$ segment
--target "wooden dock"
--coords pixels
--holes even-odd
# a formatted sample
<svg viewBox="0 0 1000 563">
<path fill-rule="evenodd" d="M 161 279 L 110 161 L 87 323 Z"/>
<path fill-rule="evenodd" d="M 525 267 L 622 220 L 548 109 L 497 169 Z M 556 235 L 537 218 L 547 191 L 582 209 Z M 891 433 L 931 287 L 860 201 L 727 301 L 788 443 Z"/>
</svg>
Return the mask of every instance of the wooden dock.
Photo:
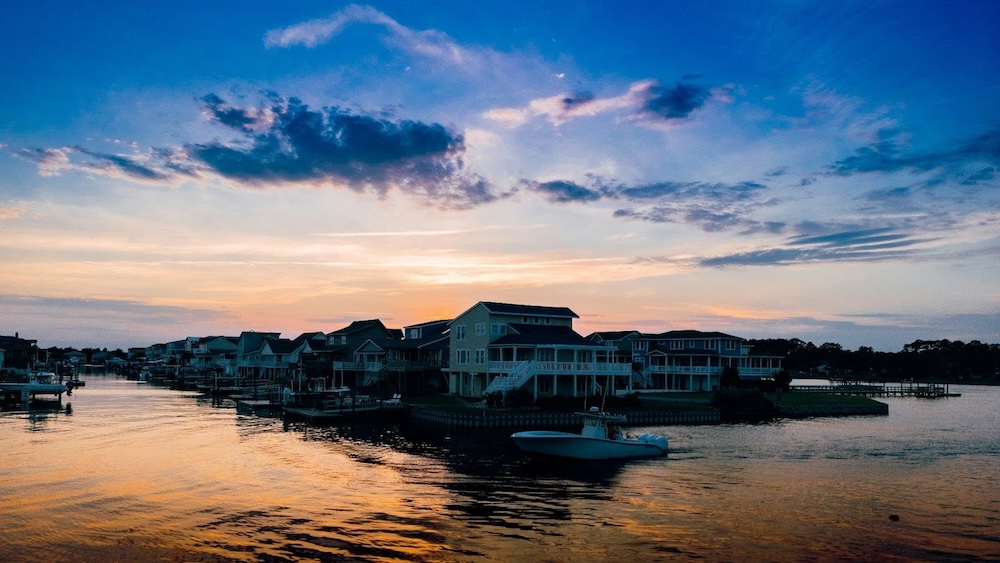
<svg viewBox="0 0 1000 563">
<path fill-rule="evenodd" d="M 829 385 L 809 386 L 800 386 L 792 385 L 791 390 L 795 392 L 807 392 L 876 397 L 910 397 L 929 398 L 952 397 L 959 395 L 949 392 L 948 384 L 943 384 L 908 382 L 891 383 L 877 382 L 841 382 Z"/>
</svg>

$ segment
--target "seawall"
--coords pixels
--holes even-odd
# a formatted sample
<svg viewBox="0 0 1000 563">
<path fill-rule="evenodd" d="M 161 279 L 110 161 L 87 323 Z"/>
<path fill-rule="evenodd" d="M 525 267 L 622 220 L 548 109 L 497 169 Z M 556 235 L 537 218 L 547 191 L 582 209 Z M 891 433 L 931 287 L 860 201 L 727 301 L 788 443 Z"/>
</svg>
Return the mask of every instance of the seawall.
<svg viewBox="0 0 1000 563">
<path fill-rule="evenodd" d="M 411 406 L 410 417 L 414 420 L 441 425 L 475 428 L 538 428 L 575 426 L 580 424 L 579 414 L 571 412 L 535 412 L 503 413 L 484 411 L 472 413 L 454 412 Z M 616 412 L 626 416 L 626 426 L 700 424 L 716 424 L 720 422 L 719 412 L 715 409 L 700 411 L 650 411 Z"/>
<path fill-rule="evenodd" d="M 876 401 L 872 401 L 866 404 L 814 405 L 787 406 L 783 405 L 777 405 L 778 416 L 782 418 L 799 418 L 822 417 L 883 415 L 889 415 L 888 404 Z"/>
</svg>

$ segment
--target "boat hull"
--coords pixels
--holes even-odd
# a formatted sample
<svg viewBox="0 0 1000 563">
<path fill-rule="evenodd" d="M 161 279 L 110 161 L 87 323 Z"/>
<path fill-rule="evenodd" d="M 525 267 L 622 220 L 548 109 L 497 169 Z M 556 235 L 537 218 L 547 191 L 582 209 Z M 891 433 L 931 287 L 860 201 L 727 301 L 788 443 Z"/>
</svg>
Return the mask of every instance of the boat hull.
<svg viewBox="0 0 1000 563">
<path fill-rule="evenodd" d="M 511 438 L 521 450 L 532 454 L 583 460 L 607 460 L 657 457 L 666 454 L 666 448 L 656 444 L 629 439 L 617 440 L 584 436 L 567 432 L 547 431 L 526 431 L 514 433 Z"/>
</svg>

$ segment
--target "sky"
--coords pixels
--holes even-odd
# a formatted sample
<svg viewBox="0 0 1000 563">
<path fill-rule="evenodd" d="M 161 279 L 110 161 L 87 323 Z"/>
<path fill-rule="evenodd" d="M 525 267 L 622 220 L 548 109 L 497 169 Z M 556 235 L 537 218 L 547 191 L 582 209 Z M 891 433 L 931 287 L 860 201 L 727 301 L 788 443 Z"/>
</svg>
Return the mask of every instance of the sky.
<svg viewBox="0 0 1000 563">
<path fill-rule="evenodd" d="M 334 331 L 355 320 L 379 318 L 390 328 L 455 317 L 481 300 L 566 307 L 577 313 L 576 332 L 706 330 L 750 338 L 794 338 L 895 352 L 916 339 L 1000 340 L 1000 1 L 574 2 L 246 2 L 17 2 L 0 20 L 0 333 L 38 340 L 40 346 L 123 348 L 200 336 L 271 330 L 292 338 L 306 331 Z"/>
</svg>

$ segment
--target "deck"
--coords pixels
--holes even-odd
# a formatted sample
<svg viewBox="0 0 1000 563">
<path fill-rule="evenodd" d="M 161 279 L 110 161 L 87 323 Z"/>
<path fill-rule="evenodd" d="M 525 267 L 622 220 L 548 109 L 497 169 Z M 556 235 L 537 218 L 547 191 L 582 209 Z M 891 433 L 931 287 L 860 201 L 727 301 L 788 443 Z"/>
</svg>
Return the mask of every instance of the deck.
<svg viewBox="0 0 1000 563">
<path fill-rule="evenodd" d="M 959 396 L 949 392 L 948 384 L 921 383 L 911 382 L 889 383 L 843 382 L 829 385 L 807 386 L 800 386 L 792 385 L 791 390 L 795 392 L 805 392 L 878 397 L 909 397 L 932 398 Z"/>
</svg>

